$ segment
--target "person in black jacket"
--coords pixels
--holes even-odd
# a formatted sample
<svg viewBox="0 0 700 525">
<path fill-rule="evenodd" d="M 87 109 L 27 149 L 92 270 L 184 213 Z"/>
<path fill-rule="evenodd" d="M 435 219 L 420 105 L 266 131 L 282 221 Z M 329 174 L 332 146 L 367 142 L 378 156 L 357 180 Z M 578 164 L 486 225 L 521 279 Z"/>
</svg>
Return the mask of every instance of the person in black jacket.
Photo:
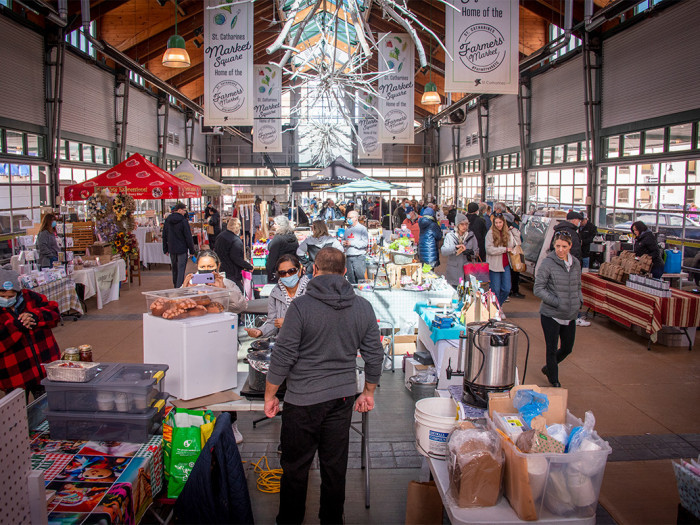
<svg viewBox="0 0 700 525">
<path fill-rule="evenodd" d="M 660 279 L 664 272 L 664 262 L 662 258 L 661 253 L 656 237 L 648 228 L 644 222 L 640 221 L 635 221 L 631 227 L 631 231 L 636 239 L 634 243 L 634 252 L 637 257 L 647 254 L 652 257 L 652 266 L 651 273 L 654 278 Z"/>
<path fill-rule="evenodd" d="M 215 251 L 221 261 L 220 271 L 225 272 L 227 278 L 231 280 L 243 291 L 242 270 L 253 271 L 253 265 L 245 259 L 243 243 L 239 236 L 241 229 L 241 221 L 237 218 L 233 218 L 228 221 L 226 230 L 220 233 L 216 240 Z"/>
<path fill-rule="evenodd" d="M 479 256 L 482 261 L 486 261 L 485 239 L 488 229 L 484 218 L 478 214 L 479 206 L 476 202 L 468 203 L 467 210 L 467 214 L 466 216 L 469 222 L 469 230 L 475 234 L 479 248 Z"/>
<path fill-rule="evenodd" d="M 573 211 L 567 212 L 566 221 L 562 221 L 553 227 L 554 234 L 561 232 L 566 232 L 570 235 L 572 242 L 570 252 L 572 256 L 578 259 L 580 264 L 582 262 L 581 241 L 578 230 L 582 217 L 580 213 Z M 550 249 L 554 249 L 554 239 L 551 244 Z"/>
<path fill-rule="evenodd" d="M 208 236 L 210 248 L 214 249 L 216 242 L 216 238 L 221 232 L 221 223 L 220 214 L 217 209 L 210 205 L 208 205 L 207 210 L 208 214 L 205 211 L 205 216 L 208 215 L 208 218 L 207 224 L 213 227 L 213 234 L 209 234 Z"/>
<path fill-rule="evenodd" d="M 579 227 L 579 235 L 581 240 L 582 264 L 582 268 L 588 268 L 590 265 L 590 247 L 593 240 L 597 234 L 597 228 L 588 218 L 586 214 L 582 214 L 583 217 Z"/>
<path fill-rule="evenodd" d="M 277 260 L 285 254 L 290 254 L 295 255 L 299 245 L 293 229 L 288 219 L 284 216 L 279 216 L 274 218 L 274 230 L 275 234 L 268 246 L 268 254 L 266 262 L 266 267 L 268 283 L 277 283 L 278 279 L 276 273 Z"/>
<path fill-rule="evenodd" d="M 175 206 L 173 212 L 165 219 L 163 230 L 163 253 L 170 256 L 171 262 L 172 276 L 174 288 L 178 288 L 183 285 L 188 256 L 188 252 L 193 255 L 196 254 L 191 231 L 187 217 L 187 212 L 186 205 L 179 201 Z"/>
</svg>

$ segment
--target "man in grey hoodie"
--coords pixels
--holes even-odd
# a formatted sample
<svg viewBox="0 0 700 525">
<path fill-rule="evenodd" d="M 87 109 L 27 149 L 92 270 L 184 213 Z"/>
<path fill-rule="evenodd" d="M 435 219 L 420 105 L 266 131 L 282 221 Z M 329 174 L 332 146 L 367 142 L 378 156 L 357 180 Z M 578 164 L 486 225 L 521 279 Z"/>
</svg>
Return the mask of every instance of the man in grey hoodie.
<svg viewBox="0 0 700 525">
<path fill-rule="evenodd" d="M 283 470 L 279 511 L 276 522 L 280 524 L 302 523 L 304 519 L 309 467 L 318 451 L 321 474 L 321 496 L 319 518 L 321 523 L 342 523 L 343 519 L 350 425 L 353 411 L 366 412 L 374 409 L 374 392 L 381 374 L 383 356 L 376 316 L 369 302 L 355 295 L 352 287 L 345 278 L 345 255 L 335 248 L 327 247 L 318 251 L 313 268 L 314 277 L 308 284 L 306 294 L 293 300 L 288 309 L 271 358 L 265 393 L 265 414 L 272 418 L 279 412 L 279 401 L 276 395 L 280 384 L 286 379 L 281 436 L 281 465 Z M 365 363 L 365 387 L 356 400 L 356 359 L 358 348 Z"/>
</svg>

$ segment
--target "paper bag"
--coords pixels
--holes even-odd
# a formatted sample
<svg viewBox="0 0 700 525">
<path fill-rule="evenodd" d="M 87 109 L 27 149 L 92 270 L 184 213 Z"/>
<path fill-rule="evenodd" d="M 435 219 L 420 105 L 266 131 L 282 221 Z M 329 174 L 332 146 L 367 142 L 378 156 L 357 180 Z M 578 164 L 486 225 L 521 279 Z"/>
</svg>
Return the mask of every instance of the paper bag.
<svg viewBox="0 0 700 525">
<path fill-rule="evenodd" d="M 524 258 L 524 254 L 520 244 L 513 249 L 512 253 L 508 253 L 511 269 L 515 272 L 522 272 L 526 271 L 526 266 Z"/>
<path fill-rule="evenodd" d="M 443 520 L 443 510 L 442 501 L 434 481 L 423 483 L 424 482 L 411 481 L 408 486 L 405 525 L 421 525 L 442 524 Z"/>
</svg>

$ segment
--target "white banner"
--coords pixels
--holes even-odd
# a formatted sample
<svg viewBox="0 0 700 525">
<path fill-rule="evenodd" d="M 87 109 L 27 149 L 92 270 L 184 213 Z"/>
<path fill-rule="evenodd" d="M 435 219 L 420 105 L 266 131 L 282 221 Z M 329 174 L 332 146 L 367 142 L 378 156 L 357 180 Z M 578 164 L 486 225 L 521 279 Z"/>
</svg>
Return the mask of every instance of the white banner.
<svg viewBox="0 0 700 525">
<path fill-rule="evenodd" d="M 477 3 L 461 0 L 449 0 L 458 10 L 446 7 L 446 46 L 454 60 L 446 59 L 445 92 L 518 94 L 519 72 L 519 3 L 511 0 L 481 0 Z"/>
<path fill-rule="evenodd" d="M 282 152 L 281 100 L 282 80 L 282 72 L 278 65 L 254 65 L 254 84 L 255 102 L 254 109 L 253 152 Z"/>
<path fill-rule="evenodd" d="M 380 72 L 392 71 L 378 79 L 378 89 L 381 96 L 379 103 L 380 113 L 383 118 L 379 118 L 378 143 L 414 143 L 414 77 L 415 73 L 414 60 L 414 47 L 413 42 L 408 34 L 400 33 L 380 33 L 379 55 L 378 59 Z"/>
<path fill-rule="evenodd" d="M 253 125 L 253 78 L 251 74 L 253 67 L 253 3 L 246 2 L 233 5 L 223 5 L 215 10 L 206 8 L 219 5 L 219 0 L 204 0 L 204 126 L 229 126 Z"/>
<path fill-rule="evenodd" d="M 379 122 L 377 114 L 375 110 L 377 99 L 374 95 L 366 94 L 358 99 L 359 108 L 358 109 L 358 135 L 360 140 L 358 142 L 358 159 L 382 159 L 382 145 L 378 143 L 378 126 Z"/>
</svg>

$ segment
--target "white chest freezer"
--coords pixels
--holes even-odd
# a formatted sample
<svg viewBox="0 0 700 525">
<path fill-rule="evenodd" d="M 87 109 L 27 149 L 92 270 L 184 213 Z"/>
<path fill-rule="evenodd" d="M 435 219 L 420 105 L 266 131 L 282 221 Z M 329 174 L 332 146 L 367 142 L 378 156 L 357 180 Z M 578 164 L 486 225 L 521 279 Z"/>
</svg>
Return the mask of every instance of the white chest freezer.
<svg viewBox="0 0 700 525">
<path fill-rule="evenodd" d="M 170 366 L 165 378 L 164 390 L 176 398 L 187 400 L 237 387 L 238 331 L 238 318 L 236 314 L 226 312 L 181 320 L 169 320 L 144 313 L 143 321 L 144 363 L 163 363 Z"/>
</svg>

